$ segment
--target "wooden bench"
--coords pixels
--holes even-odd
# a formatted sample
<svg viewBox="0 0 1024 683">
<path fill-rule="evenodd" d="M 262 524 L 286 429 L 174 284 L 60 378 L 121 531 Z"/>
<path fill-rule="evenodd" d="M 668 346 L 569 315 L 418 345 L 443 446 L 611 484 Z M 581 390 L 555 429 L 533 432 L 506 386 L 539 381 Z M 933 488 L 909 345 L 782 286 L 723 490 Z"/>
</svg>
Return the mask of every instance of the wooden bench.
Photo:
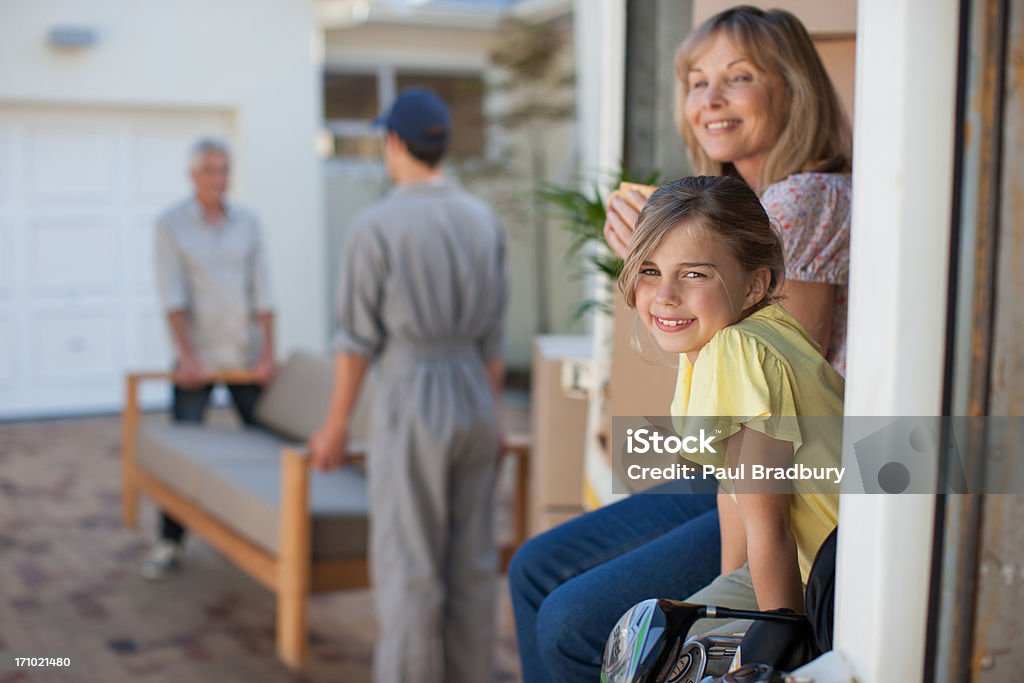
<svg viewBox="0 0 1024 683">
<path fill-rule="evenodd" d="M 149 496 L 159 507 L 217 549 L 233 563 L 277 595 L 276 631 L 278 656 L 291 668 L 302 667 L 308 646 L 307 599 L 311 593 L 368 587 L 365 463 L 358 444 L 365 434 L 353 434 L 352 459 L 344 468 L 330 473 L 311 471 L 308 455 L 302 445 L 323 418 L 329 400 L 333 373 L 330 359 L 300 353 L 292 355 L 265 390 L 256 409 L 257 428 L 237 428 L 175 423 L 141 416 L 138 400 L 142 382 L 171 379 L 168 372 L 145 372 L 128 374 L 122 425 L 122 517 L 125 527 L 137 527 L 139 493 Z M 529 443 L 525 437 L 510 438 L 507 451 L 516 462 L 512 541 L 501 548 L 500 558 L 503 569 L 527 533 L 526 519 Z M 248 383 L 252 378 L 245 372 L 219 372 L 210 378 L 213 383 Z M 365 424 L 365 407 L 359 407 L 354 424 Z"/>
</svg>

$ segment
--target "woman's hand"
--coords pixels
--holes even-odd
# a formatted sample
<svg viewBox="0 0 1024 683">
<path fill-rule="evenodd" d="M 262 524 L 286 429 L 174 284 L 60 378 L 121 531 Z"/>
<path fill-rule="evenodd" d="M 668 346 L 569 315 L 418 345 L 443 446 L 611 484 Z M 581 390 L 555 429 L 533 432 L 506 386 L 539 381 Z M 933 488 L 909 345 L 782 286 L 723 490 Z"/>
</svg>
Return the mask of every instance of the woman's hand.
<svg viewBox="0 0 1024 683">
<path fill-rule="evenodd" d="M 625 259 L 628 253 L 630 243 L 640 213 L 647 201 L 647 196 L 636 190 L 628 190 L 624 192 L 616 191 L 610 195 L 606 210 L 607 217 L 604 227 L 604 236 L 609 247 L 619 257 Z"/>
</svg>

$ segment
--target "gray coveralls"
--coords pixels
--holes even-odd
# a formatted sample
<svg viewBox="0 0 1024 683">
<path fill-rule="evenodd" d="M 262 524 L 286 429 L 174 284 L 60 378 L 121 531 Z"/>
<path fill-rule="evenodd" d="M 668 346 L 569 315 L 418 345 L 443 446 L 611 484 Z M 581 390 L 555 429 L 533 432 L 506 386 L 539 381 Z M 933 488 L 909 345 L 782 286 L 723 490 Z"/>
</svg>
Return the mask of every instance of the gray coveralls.
<svg viewBox="0 0 1024 683">
<path fill-rule="evenodd" d="M 370 505 L 370 559 L 379 631 L 374 660 L 374 680 L 380 683 L 475 683 L 491 681 L 495 624 L 495 588 L 496 552 L 493 528 L 493 491 L 498 454 L 497 415 L 484 363 L 501 357 L 507 292 L 504 233 L 492 209 L 448 180 L 400 186 L 355 219 L 346 250 L 337 293 L 337 351 L 371 357 L 375 365 L 368 458 Z"/>
</svg>

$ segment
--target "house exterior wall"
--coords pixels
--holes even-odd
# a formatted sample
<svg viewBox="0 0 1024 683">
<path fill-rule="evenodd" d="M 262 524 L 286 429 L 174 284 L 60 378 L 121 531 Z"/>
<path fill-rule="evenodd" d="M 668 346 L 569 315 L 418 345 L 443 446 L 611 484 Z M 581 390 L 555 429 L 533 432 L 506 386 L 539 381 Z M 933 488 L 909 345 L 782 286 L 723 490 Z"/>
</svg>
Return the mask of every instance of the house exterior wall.
<svg viewBox="0 0 1024 683">
<path fill-rule="evenodd" d="M 324 278 L 321 259 L 323 236 L 320 170 L 314 147 L 320 102 L 319 69 L 312 39 L 316 30 L 312 0 L 182 0 L 171 3 L 141 3 L 130 0 L 49 0 L 8 0 L 0 6 L 0 104 L 86 107 L 114 111 L 124 110 L 174 111 L 183 109 L 227 113 L 234 124 L 230 139 L 235 151 L 232 198 L 254 210 L 263 221 L 278 311 L 279 351 L 297 347 L 323 349 L 326 332 L 323 314 Z M 47 44 L 48 31 L 56 25 L 80 25 L 95 29 L 98 40 L 87 48 L 54 48 Z M 186 149 L 180 151 L 181 174 L 186 172 Z"/>
<path fill-rule="evenodd" d="M 367 25 L 328 31 L 325 43 L 327 63 L 331 65 L 367 65 L 390 64 L 395 66 L 441 68 L 461 70 L 482 70 L 488 66 L 487 54 L 494 40 L 494 32 L 487 30 L 450 29 L 434 27 L 379 25 Z"/>
</svg>

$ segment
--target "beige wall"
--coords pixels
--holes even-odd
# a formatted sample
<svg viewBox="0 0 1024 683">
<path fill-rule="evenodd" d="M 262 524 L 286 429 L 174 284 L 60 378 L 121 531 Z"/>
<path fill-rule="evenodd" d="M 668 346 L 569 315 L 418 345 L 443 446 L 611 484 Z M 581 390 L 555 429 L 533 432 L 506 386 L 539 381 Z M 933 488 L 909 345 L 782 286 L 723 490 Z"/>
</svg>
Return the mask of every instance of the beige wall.
<svg viewBox="0 0 1024 683">
<path fill-rule="evenodd" d="M 747 4 L 767 9 L 784 9 L 799 17 L 812 35 L 851 35 L 856 32 L 857 14 L 857 0 L 774 0 L 766 1 L 754 0 L 741 3 L 734 0 L 694 0 L 694 25 L 697 25 L 716 13 L 740 4 Z"/>
<path fill-rule="evenodd" d="M 816 38 L 814 42 L 828 73 L 851 120 L 853 119 L 854 109 L 855 58 L 856 54 L 855 37 Z"/>
</svg>

